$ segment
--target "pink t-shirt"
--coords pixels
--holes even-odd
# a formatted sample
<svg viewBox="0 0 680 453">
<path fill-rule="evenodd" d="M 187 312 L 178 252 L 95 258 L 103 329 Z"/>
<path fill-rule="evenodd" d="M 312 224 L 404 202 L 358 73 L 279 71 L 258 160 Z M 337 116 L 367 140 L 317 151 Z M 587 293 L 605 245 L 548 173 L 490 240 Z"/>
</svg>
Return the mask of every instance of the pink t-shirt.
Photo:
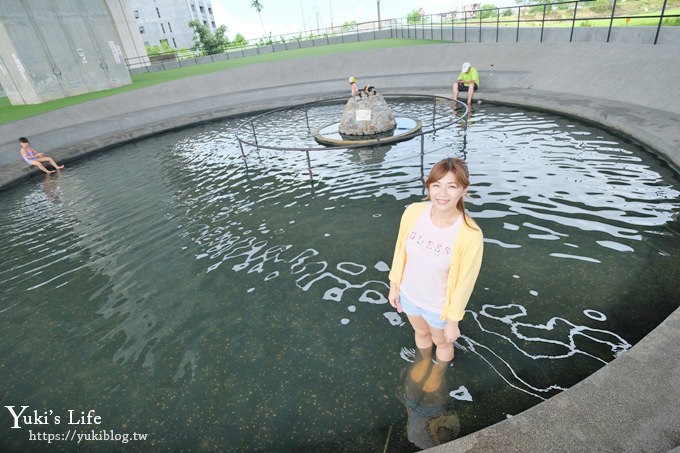
<svg viewBox="0 0 680 453">
<path fill-rule="evenodd" d="M 406 263 L 400 289 L 416 306 L 431 312 L 440 313 L 444 307 L 448 273 L 451 263 L 451 256 L 457 236 L 463 220 L 462 214 L 453 225 L 443 228 L 438 227 L 431 221 L 431 204 L 425 208 L 415 224 L 406 241 Z"/>
</svg>

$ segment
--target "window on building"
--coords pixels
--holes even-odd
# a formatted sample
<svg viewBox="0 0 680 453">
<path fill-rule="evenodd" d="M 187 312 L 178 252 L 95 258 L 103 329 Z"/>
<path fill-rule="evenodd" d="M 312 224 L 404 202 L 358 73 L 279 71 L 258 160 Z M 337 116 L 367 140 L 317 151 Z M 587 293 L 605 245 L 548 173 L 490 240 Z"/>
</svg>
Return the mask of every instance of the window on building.
<svg viewBox="0 0 680 453">
<path fill-rule="evenodd" d="M 208 22 L 204 20 L 203 23 L 205 26 L 208 26 Z"/>
<path fill-rule="evenodd" d="M 216 24 L 215 21 L 210 22 L 212 23 L 212 27 L 215 28 L 216 28 Z"/>
<path fill-rule="evenodd" d="M 164 34 L 166 33 L 165 29 L 164 24 L 161 23 L 160 25 L 162 30 L 163 35 Z"/>
<path fill-rule="evenodd" d="M 205 13 L 204 8 L 203 6 L 199 6 L 200 11 L 203 16 Z"/>
<path fill-rule="evenodd" d="M 208 7 L 208 11 L 211 16 L 213 13 L 213 12 L 211 7 Z"/>
<path fill-rule="evenodd" d="M 139 19 L 140 17 L 139 10 L 134 10 L 134 15 L 135 19 Z"/>
<path fill-rule="evenodd" d="M 139 29 L 140 34 L 144 34 L 145 32 L 144 26 L 140 26 Z"/>
<path fill-rule="evenodd" d="M 192 13 L 195 14 L 196 12 L 195 6 L 192 2 L 191 7 Z"/>
<path fill-rule="evenodd" d="M 168 29 L 171 34 L 173 32 L 172 29 L 170 22 L 168 22 Z"/>
<path fill-rule="evenodd" d="M 158 7 L 155 8 L 157 13 L 158 18 L 161 18 L 161 15 Z"/>
</svg>

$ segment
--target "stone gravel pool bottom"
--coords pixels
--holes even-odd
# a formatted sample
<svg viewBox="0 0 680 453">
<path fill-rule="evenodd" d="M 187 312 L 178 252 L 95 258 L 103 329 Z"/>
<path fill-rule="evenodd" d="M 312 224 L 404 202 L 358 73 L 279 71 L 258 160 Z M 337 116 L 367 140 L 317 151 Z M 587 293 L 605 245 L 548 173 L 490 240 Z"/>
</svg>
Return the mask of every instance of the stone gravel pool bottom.
<svg viewBox="0 0 680 453">
<path fill-rule="evenodd" d="M 0 194 L 0 286 L 0 377 L 3 403 L 48 415 L 50 424 L 9 430 L 11 416 L 3 408 L 2 451 L 45 449 L 46 442 L 29 441 L 29 430 L 58 434 L 77 427 L 81 432 L 148 433 L 147 441 L 129 441 L 125 448 L 141 451 L 195 450 L 213 451 L 384 451 L 416 451 L 406 437 L 407 411 L 395 395 L 402 371 L 413 359 L 413 336 L 408 323 L 387 304 L 387 276 L 401 213 L 407 204 L 422 199 L 422 178 L 439 159 L 454 154 L 468 159 L 472 184 L 466 206 L 485 232 L 485 258 L 462 328 L 456 359 L 446 376 L 451 408 L 459 419 L 461 436 L 510 417 L 568 388 L 622 354 L 678 307 L 680 290 L 679 177 L 671 168 L 638 146 L 595 127 L 550 114 L 486 104 L 475 109 L 466 132 L 460 125 L 427 137 L 422 158 L 419 138 L 389 147 L 312 154 L 313 180 L 309 177 L 304 154 L 249 149 L 247 170 L 232 132 L 243 118 L 219 121 L 123 145 L 72 163 L 61 175 L 35 178 Z M 282 117 L 258 127 L 276 137 L 301 133 Z M 78 414 L 93 410 L 102 418 L 99 425 L 67 426 L 69 409 Z M 86 441 L 79 448 L 90 450 L 118 450 L 122 442 Z M 321 109 L 310 113 L 321 123 L 334 121 Z M 50 443 L 51 450 L 73 450 L 74 443 Z"/>
</svg>

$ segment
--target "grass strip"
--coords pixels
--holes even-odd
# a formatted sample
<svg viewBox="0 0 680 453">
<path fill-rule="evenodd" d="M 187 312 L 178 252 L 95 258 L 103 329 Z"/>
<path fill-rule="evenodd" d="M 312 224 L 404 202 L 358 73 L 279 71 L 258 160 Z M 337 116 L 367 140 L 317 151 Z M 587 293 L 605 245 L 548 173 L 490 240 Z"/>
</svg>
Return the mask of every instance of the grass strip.
<svg viewBox="0 0 680 453">
<path fill-rule="evenodd" d="M 89 93 L 32 105 L 11 105 L 7 97 L 0 98 L 0 124 L 4 124 L 38 115 L 47 112 L 101 98 L 183 78 L 223 71 L 248 65 L 310 57 L 329 54 L 358 52 L 368 50 L 443 43 L 439 41 L 404 39 L 383 39 L 376 40 L 327 45 L 249 56 L 162 71 L 134 74 L 132 78 L 133 83 L 117 88 Z"/>
</svg>

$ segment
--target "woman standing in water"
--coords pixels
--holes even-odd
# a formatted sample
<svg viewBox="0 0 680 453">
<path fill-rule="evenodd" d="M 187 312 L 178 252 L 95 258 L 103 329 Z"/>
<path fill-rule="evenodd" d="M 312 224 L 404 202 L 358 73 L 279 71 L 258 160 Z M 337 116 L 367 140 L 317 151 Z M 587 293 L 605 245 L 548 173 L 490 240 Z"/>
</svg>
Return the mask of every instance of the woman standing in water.
<svg viewBox="0 0 680 453">
<path fill-rule="evenodd" d="M 428 201 L 410 204 L 402 216 L 389 278 L 390 282 L 389 303 L 398 310 L 405 312 L 414 331 L 417 350 L 416 360 L 410 371 L 410 378 L 422 384 L 425 392 L 432 392 L 440 386 L 444 372 L 454 356 L 453 342 L 460 337 L 459 322 L 462 318 L 480 270 L 483 251 L 483 237 L 481 229 L 466 213 L 463 200 L 469 185 L 469 175 L 466 163 L 460 158 L 447 158 L 434 165 L 425 183 Z M 432 366 L 432 345 L 436 346 L 436 363 Z"/>
</svg>

